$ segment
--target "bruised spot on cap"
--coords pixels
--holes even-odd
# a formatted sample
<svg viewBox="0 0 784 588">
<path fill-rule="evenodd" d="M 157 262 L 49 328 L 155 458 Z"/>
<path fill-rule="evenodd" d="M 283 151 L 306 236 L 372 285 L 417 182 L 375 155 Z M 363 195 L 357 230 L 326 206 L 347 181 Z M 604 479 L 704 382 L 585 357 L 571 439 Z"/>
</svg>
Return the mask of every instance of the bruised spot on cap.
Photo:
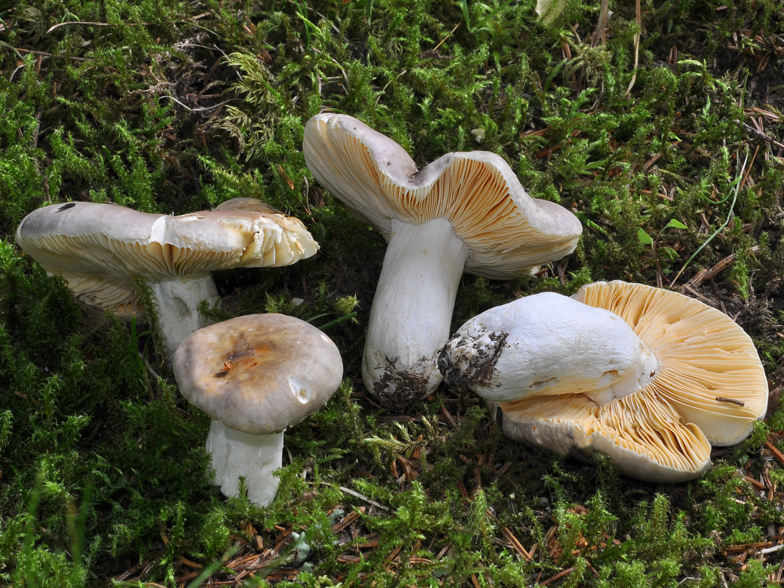
<svg viewBox="0 0 784 588">
<path fill-rule="evenodd" d="M 288 381 L 289 382 L 289 386 L 296 399 L 302 404 L 307 404 L 312 396 L 312 388 L 309 382 L 297 376 L 291 376 Z"/>
</svg>

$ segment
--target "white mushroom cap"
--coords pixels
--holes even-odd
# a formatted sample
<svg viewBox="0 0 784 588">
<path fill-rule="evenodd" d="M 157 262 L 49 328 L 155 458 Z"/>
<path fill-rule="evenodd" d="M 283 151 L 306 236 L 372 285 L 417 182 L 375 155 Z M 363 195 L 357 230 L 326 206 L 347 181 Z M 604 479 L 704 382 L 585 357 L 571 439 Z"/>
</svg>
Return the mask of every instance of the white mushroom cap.
<svg viewBox="0 0 784 588">
<path fill-rule="evenodd" d="M 470 252 L 464 271 L 492 279 L 508 279 L 519 276 L 531 268 L 561 258 L 574 250 L 582 230 L 580 222 L 572 213 L 552 202 L 531 198 L 522 187 L 514 172 L 500 156 L 489 152 L 449 153 L 419 171 L 414 162 L 400 145 L 351 116 L 326 113 L 312 117 L 305 127 L 303 150 L 308 168 L 321 183 L 347 206 L 356 217 L 374 225 L 388 241 L 392 233 L 392 218 L 417 226 L 437 218 L 446 218 Z"/>
<path fill-rule="evenodd" d="M 283 431 L 323 406 L 340 385 L 343 369 L 340 353 L 332 341 L 317 328 L 296 318 L 277 314 L 243 316 L 200 329 L 184 339 L 173 356 L 173 369 L 182 394 L 191 402 L 203 410 L 214 420 L 220 421 L 228 428 L 254 435 L 264 435 Z"/>
<path fill-rule="evenodd" d="M 754 421 L 763 416 L 767 403 L 767 384 L 759 358 L 749 337 L 725 315 L 697 301 L 673 292 L 642 285 L 615 282 L 587 285 L 571 300 L 552 294 L 531 296 L 491 310 L 469 320 L 445 346 L 439 362 L 448 384 L 469 387 L 489 400 L 492 412 L 502 409 L 503 429 L 510 437 L 566 453 L 573 447 L 588 453 L 596 451 L 607 454 L 622 472 L 632 477 L 653 481 L 674 482 L 695 478 L 710 466 L 710 446 L 737 443 L 749 434 Z"/>
<path fill-rule="evenodd" d="M 276 215 L 243 210 L 207 211 L 175 216 L 143 213 L 115 205 L 73 202 L 40 208 L 23 219 L 16 232 L 17 243 L 43 266 L 48 273 L 63 276 L 79 299 L 128 317 L 141 314 L 141 305 L 134 291 L 133 280 L 139 278 L 148 281 L 179 279 L 189 275 L 206 276 L 212 271 L 237 267 L 283 266 L 313 255 L 319 248 L 298 220 Z"/>
</svg>

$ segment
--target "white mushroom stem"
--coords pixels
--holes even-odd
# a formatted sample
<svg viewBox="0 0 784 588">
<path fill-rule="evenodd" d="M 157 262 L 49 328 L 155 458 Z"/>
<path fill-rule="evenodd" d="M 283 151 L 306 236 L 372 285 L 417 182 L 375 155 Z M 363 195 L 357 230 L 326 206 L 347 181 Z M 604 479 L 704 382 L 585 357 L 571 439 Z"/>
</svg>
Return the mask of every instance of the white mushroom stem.
<svg viewBox="0 0 784 588">
<path fill-rule="evenodd" d="M 568 394 L 583 394 L 600 406 L 643 389 L 654 379 L 661 366 L 660 359 L 634 332 L 622 318 L 607 310 L 592 307 L 555 293 L 540 293 L 486 311 L 465 323 L 445 346 L 442 356 L 442 368 L 447 375 L 447 384 L 467 387 L 492 402 L 512 402 L 536 395 L 554 396 Z"/>
<path fill-rule="evenodd" d="M 279 480 L 272 474 L 282 466 L 282 457 L 284 432 L 264 435 L 255 435 L 231 429 L 218 420 L 212 420 L 205 450 L 212 456 L 212 464 L 215 471 L 214 483 L 220 487 L 223 494 L 232 498 L 239 494 L 239 478 L 244 477 L 249 501 L 260 506 L 265 506 L 271 503 L 277 492 Z"/>
<path fill-rule="evenodd" d="M 167 356 L 174 352 L 182 340 L 193 332 L 210 324 L 199 315 L 198 308 L 202 301 L 206 301 L 211 305 L 220 299 L 211 275 L 207 274 L 203 276 L 186 276 L 178 278 L 147 282 L 154 295 L 157 309 L 164 349 Z"/>
<path fill-rule="evenodd" d="M 437 354 L 449 337 L 450 323 L 459 282 L 469 253 L 468 248 L 455 233 L 449 221 L 439 218 L 420 225 L 413 225 L 393 219 L 391 223 L 391 235 L 372 306 L 362 366 L 363 383 L 386 406 L 402 407 L 414 399 L 424 396 L 438 386 L 442 378 L 437 367 Z"/>
</svg>

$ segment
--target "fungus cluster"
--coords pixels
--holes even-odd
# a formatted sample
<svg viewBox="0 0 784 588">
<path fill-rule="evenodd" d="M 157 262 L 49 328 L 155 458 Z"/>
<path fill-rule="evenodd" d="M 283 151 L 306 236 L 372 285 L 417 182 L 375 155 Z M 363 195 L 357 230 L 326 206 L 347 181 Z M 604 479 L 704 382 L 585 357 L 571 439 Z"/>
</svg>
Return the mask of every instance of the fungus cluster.
<svg viewBox="0 0 784 588">
<path fill-rule="evenodd" d="M 363 384 L 382 404 L 397 410 L 432 391 L 444 377 L 447 385 L 470 389 L 486 399 L 509 437 L 558 451 L 607 454 L 622 473 L 644 480 L 676 482 L 692 479 L 710 467 L 710 445 L 730 445 L 746 437 L 767 408 L 767 380 L 751 339 L 729 317 L 693 299 L 648 286 L 618 282 L 588 284 L 570 299 L 551 292 L 528 297 L 475 316 L 449 338 L 449 324 L 462 271 L 494 279 L 512 278 L 572 252 L 582 231 L 577 217 L 556 204 L 529 197 L 504 159 L 490 152 L 450 153 L 419 170 L 400 145 L 347 115 L 323 114 L 313 117 L 305 127 L 303 149 L 308 168 L 355 216 L 375 227 L 389 242 L 371 311 L 362 365 Z M 282 465 L 283 432 L 325 404 L 341 383 L 343 364 L 338 348 L 323 332 L 296 318 L 275 314 L 244 316 L 207 327 L 197 311 L 199 303 L 219 300 L 210 272 L 235 267 L 284 266 L 314 255 L 319 247 L 301 223 L 256 200 L 244 198 L 227 201 L 216 209 L 177 216 L 146 214 L 109 204 L 71 203 L 44 207 L 25 217 L 16 233 L 17 243 L 50 273 L 61 276 L 79 299 L 126 317 L 144 315 L 134 281 L 143 280 L 153 293 L 162 327 L 165 353 L 173 355 L 172 368 L 183 395 L 212 419 L 206 446 L 215 472 L 215 482 L 226 496 L 237 496 L 243 477 L 252 503 L 268 505 L 277 493 L 278 481 L 272 474 Z"/>
</svg>

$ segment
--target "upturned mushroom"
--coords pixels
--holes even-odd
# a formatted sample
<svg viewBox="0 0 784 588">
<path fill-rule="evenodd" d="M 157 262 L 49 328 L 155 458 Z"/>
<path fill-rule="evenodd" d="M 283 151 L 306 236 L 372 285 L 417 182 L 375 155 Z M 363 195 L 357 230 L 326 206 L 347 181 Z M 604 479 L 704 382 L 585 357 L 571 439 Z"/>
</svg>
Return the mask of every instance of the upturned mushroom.
<svg viewBox="0 0 784 588">
<path fill-rule="evenodd" d="M 272 473 L 281 467 L 284 431 L 324 405 L 340 385 L 343 368 L 340 353 L 332 341 L 318 329 L 296 318 L 277 314 L 243 316 L 199 329 L 184 339 L 173 356 L 173 370 L 182 394 L 212 419 L 206 446 L 215 470 L 215 481 L 225 496 L 238 496 L 239 478 L 244 476 L 250 501 L 264 507 L 274 499 L 279 482 Z"/>
<path fill-rule="evenodd" d="M 243 267 L 285 266 L 315 254 L 319 247 L 298 219 L 262 209 L 252 210 L 252 198 L 225 202 L 215 210 L 198 212 L 176 216 L 143 213 L 115 205 L 78 202 L 48 206 L 35 211 L 23 219 L 16 232 L 16 242 L 51 275 L 60 275 L 80 301 L 112 311 L 122 318 L 144 318 L 144 311 L 133 281 L 142 279 L 152 290 L 160 320 L 164 349 L 167 354 L 173 352 L 182 338 L 206 324 L 196 309 L 203 300 L 213 304 L 219 297 L 210 273 L 216 270 Z"/>
<path fill-rule="evenodd" d="M 767 381 L 755 348 L 747 334 L 723 313 L 677 293 L 638 284 L 613 282 L 586 285 L 571 299 L 553 293 L 530 296 L 480 314 L 464 324 L 443 349 L 439 362 L 448 385 L 469 388 L 488 400 L 492 413 L 497 415 L 507 436 L 565 454 L 574 448 L 588 454 L 596 452 L 608 455 L 621 472 L 631 477 L 649 481 L 678 482 L 695 478 L 710 467 L 710 445 L 734 445 L 750 434 L 754 422 L 764 416 L 767 404 Z"/>
<path fill-rule="evenodd" d="M 487 152 L 449 153 L 419 171 L 400 145 L 350 116 L 322 113 L 312 118 L 305 127 L 303 149 L 307 166 L 316 178 L 358 218 L 372 225 L 389 241 L 371 310 L 362 367 L 364 386 L 384 405 L 398 409 L 433 390 L 442 380 L 437 368 L 437 353 L 449 337 L 450 320 L 462 271 L 493 279 L 509 279 L 574 251 L 582 226 L 571 212 L 551 202 L 529 197 L 512 170 L 500 156 Z"/>
</svg>

